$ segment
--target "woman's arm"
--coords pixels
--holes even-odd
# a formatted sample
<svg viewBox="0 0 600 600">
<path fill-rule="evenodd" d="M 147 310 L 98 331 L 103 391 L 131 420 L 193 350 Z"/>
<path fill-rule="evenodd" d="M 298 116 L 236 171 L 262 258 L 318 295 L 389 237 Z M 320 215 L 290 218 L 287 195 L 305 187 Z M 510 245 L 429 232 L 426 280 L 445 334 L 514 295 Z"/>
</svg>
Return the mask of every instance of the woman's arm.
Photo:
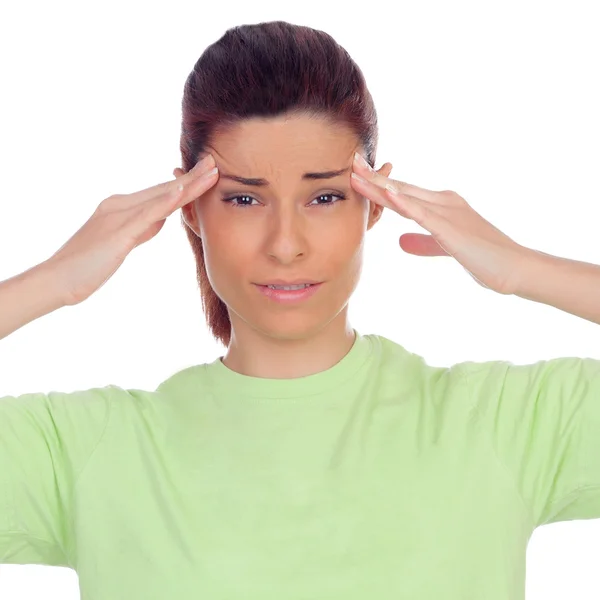
<svg viewBox="0 0 600 600">
<path fill-rule="evenodd" d="M 32 321 L 66 305 L 57 278 L 53 274 L 52 263 L 46 261 L 22 273 L 7 280 L 0 282 L 0 340 Z"/>
</svg>

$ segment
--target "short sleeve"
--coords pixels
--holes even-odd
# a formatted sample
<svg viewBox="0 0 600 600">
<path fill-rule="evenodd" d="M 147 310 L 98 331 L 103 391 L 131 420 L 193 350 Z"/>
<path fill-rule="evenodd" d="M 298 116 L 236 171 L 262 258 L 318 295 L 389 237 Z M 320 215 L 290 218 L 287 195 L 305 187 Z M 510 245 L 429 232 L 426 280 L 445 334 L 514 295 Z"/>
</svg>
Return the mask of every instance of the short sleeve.
<svg viewBox="0 0 600 600">
<path fill-rule="evenodd" d="M 526 365 L 517 365 L 504 361 L 462 363 L 476 417 L 489 436 L 498 458 L 512 474 L 521 497 L 529 508 L 533 527 L 560 521 L 600 518 L 600 361 L 589 358 L 568 357 L 548 360 Z"/>
<path fill-rule="evenodd" d="M 113 386 L 69 393 L 51 392 L 47 394 L 35 393 L 0 398 L 0 564 L 34 564 L 71 567 L 72 545 L 72 500 L 76 483 L 102 436 L 110 413 L 110 391 Z"/>
</svg>

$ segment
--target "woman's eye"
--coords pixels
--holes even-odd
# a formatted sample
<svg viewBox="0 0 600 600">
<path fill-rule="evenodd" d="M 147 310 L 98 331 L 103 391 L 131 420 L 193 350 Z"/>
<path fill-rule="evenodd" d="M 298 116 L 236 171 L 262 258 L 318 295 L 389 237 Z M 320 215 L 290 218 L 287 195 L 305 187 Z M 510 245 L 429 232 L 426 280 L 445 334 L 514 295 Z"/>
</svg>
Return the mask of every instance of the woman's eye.
<svg viewBox="0 0 600 600">
<path fill-rule="evenodd" d="M 249 196 L 243 195 L 237 195 L 239 196 L 235 196 L 227 198 L 223 198 L 222 201 L 226 203 L 232 204 L 235 207 L 242 207 L 249 206 L 252 204 L 240 203 L 241 202 L 234 203 L 234 201 L 239 201 L 240 199 L 249 200 L 250 200 L 250 202 L 255 199 Z"/>
<path fill-rule="evenodd" d="M 222 202 L 228 203 L 235 207 L 247 207 L 252 206 L 252 201 L 256 201 L 254 197 L 246 195 L 239 195 L 227 198 L 223 198 Z M 341 194 L 334 194 L 331 193 L 327 194 L 322 194 L 318 196 L 312 201 L 324 198 L 338 198 L 338 201 L 332 201 L 315 204 L 318 206 L 331 206 L 337 204 L 341 201 L 346 199 L 345 195 Z"/>
<path fill-rule="evenodd" d="M 337 204 L 342 201 L 346 199 L 344 195 L 338 194 L 329 193 L 327 194 L 322 194 L 318 196 L 315 200 L 318 200 L 322 198 L 333 197 L 340 199 L 338 201 L 334 201 L 326 202 L 322 204 L 318 204 L 318 205 L 323 206 L 331 206 Z"/>
</svg>

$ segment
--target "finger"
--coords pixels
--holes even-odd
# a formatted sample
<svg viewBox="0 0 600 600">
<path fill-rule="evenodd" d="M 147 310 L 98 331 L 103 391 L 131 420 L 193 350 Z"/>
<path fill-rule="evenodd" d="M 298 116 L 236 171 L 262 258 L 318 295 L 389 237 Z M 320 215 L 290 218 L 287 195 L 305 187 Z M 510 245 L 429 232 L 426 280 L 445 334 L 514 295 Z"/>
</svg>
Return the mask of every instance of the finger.
<svg viewBox="0 0 600 600">
<path fill-rule="evenodd" d="M 181 192 L 176 190 L 155 197 L 143 204 L 137 205 L 132 207 L 133 215 L 131 223 L 135 235 L 141 235 L 149 227 L 155 223 L 163 220 L 170 216 L 174 211 L 203 194 L 214 185 L 218 179 L 218 173 L 209 174 L 206 172 Z"/>
<path fill-rule="evenodd" d="M 377 172 L 382 175 L 388 178 L 392 170 L 392 164 L 388 162 L 383 165 Z"/>
<path fill-rule="evenodd" d="M 352 188 L 360 195 L 384 207 L 392 210 L 398 213 L 398 209 L 396 205 L 388 195 L 385 190 L 367 181 L 363 182 L 357 180 L 352 174 L 350 178 Z"/>
<path fill-rule="evenodd" d="M 391 179 L 377 171 L 373 170 L 370 165 L 364 166 L 358 161 L 354 159 L 353 164 L 353 170 L 360 176 L 378 186 L 384 189 L 386 184 L 391 183 L 401 192 L 429 202 L 440 202 L 439 192 L 423 188 L 397 180 Z"/>
<path fill-rule="evenodd" d="M 399 241 L 399 245 L 405 252 L 419 256 L 450 256 L 431 235 L 415 233 L 408 233 L 400 236 Z"/>
<path fill-rule="evenodd" d="M 214 160 L 210 154 L 205 153 L 192 169 L 186 173 L 172 180 L 166 181 L 134 193 L 133 194 L 125 195 L 120 199 L 120 204 L 125 208 L 142 204 L 159 197 L 165 196 L 175 192 L 180 184 L 184 186 L 184 188 L 202 176 L 215 166 Z"/>
<path fill-rule="evenodd" d="M 351 175 L 352 186 L 362 195 L 376 203 L 389 208 L 404 217 L 413 220 L 424 228 L 430 230 L 432 223 L 438 223 L 433 210 L 435 205 L 419 198 L 402 193 L 398 195 L 393 195 L 385 189 L 383 189 L 371 181 L 360 181 Z M 394 181 L 392 180 L 386 179 L 386 181 Z"/>
<path fill-rule="evenodd" d="M 180 197 L 177 198 L 173 210 L 175 210 L 197 199 L 204 194 L 218 182 L 219 176 L 219 170 L 218 172 L 210 174 L 210 171 L 205 171 L 201 176 L 196 178 L 181 191 Z"/>
</svg>

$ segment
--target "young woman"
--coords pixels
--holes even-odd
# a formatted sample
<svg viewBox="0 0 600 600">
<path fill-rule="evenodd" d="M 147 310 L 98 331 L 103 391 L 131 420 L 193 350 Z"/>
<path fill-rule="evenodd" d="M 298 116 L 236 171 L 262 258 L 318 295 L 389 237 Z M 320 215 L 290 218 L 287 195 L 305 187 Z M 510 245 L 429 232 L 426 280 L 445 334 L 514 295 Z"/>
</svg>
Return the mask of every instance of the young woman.
<svg viewBox="0 0 600 600">
<path fill-rule="evenodd" d="M 155 236 L 170 215 L 178 209 L 196 261 L 202 304 L 211 333 L 227 347 L 223 357 L 178 372 L 153 390 L 123 389 L 115 385 L 71 393 L 36 393 L 0 398 L 0 563 L 66 566 L 77 571 L 82 597 L 96 600 L 205 599 L 271 600 L 524 599 L 526 547 L 533 530 L 546 522 L 600 518 L 600 360 L 562 358 L 519 367 L 504 361 L 434 367 L 385 336 L 359 333 L 348 321 L 348 302 L 360 278 L 365 237 L 386 207 L 424 226 L 432 235 L 409 234 L 400 238 L 402 249 L 416 254 L 453 256 L 477 282 L 500 294 L 517 294 L 600 323 L 599 268 L 523 248 L 483 219 L 454 191 L 435 192 L 389 178 L 390 163 L 374 171 L 377 137 L 376 112 L 361 71 L 343 48 L 324 32 L 281 21 L 234 27 L 202 54 L 185 83 L 181 143 L 183 169 L 174 169 L 174 180 L 131 194 L 105 198 L 89 221 L 50 259 L 0 285 L 0 338 L 55 309 L 84 301 L 110 278 L 134 248 Z"/>
</svg>

